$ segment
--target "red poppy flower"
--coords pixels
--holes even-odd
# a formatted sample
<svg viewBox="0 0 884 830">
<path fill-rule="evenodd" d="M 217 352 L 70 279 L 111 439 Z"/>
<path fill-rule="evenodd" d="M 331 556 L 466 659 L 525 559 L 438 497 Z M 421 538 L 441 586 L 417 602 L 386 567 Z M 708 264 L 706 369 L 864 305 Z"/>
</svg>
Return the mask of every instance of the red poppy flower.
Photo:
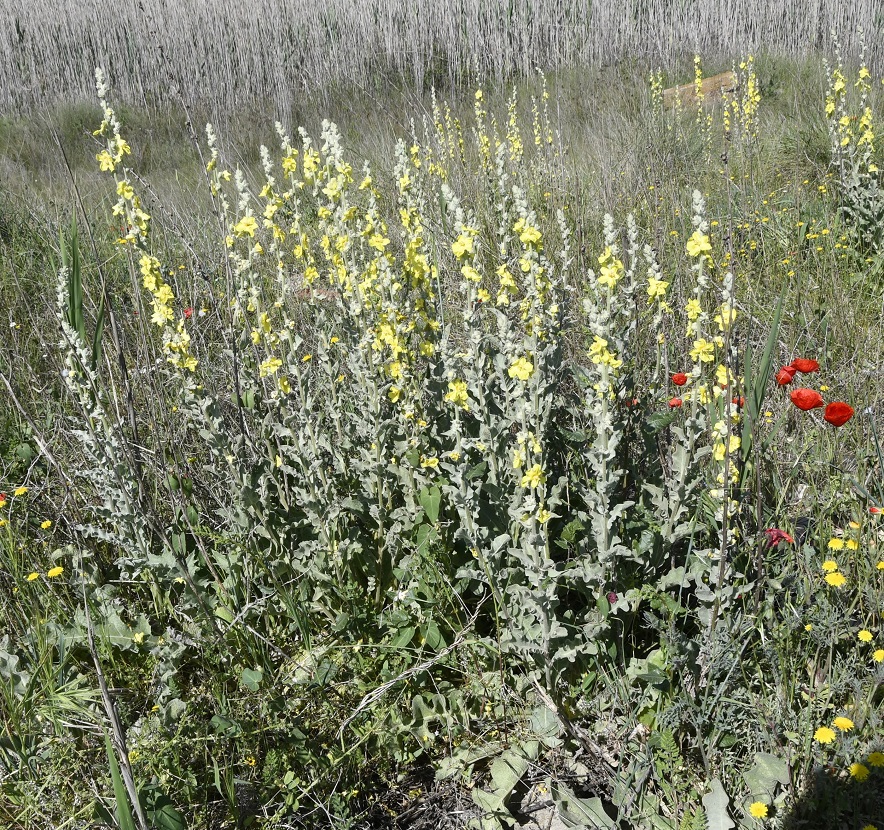
<svg viewBox="0 0 884 830">
<path fill-rule="evenodd" d="M 792 362 L 791 367 L 802 373 L 810 373 L 819 371 L 820 367 L 819 363 L 815 360 L 811 359 L 798 358 Z"/>
<path fill-rule="evenodd" d="M 677 386 L 682 386 L 686 384 L 688 379 L 686 374 L 680 372 L 672 375 L 672 382 Z"/>
<path fill-rule="evenodd" d="M 807 388 L 799 388 L 794 390 L 790 394 L 790 399 L 795 406 L 804 411 L 808 411 L 823 406 L 824 402 L 822 396 L 815 390 Z"/>
<path fill-rule="evenodd" d="M 797 370 L 790 366 L 784 366 L 777 372 L 776 379 L 777 383 L 781 386 L 788 385 L 792 380 Z"/>
<path fill-rule="evenodd" d="M 191 307 L 186 307 L 183 312 L 185 319 L 190 319 L 192 316 L 193 312 L 193 308 Z"/>
<path fill-rule="evenodd" d="M 782 530 L 777 528 L 768 528 L 763 531 L 767 537 L 770 548 L 776 545 L 783 540 L 789 544 L 793 544 L 794 540 L 789 534 Z"/>
<path fill-rule="evenodd" d="M 745 404 L 745 396 L 737 396 L 732 399 L 732 403 L 741 409 Z"/>
<path fill-rule="evenodd" d="M 683 403 L 682 398 L 675 397 L 669 400 L 668 404 L 670 408 L 674 408 L 681 407 Z"/>
<path fill-rule="evenodd" d="M 854 416 L 854 409 L 846 403 L 838 401 L 827 404 L 823 418 L 834 426 L 839 427 L 843 425 Z"/>
</svg>

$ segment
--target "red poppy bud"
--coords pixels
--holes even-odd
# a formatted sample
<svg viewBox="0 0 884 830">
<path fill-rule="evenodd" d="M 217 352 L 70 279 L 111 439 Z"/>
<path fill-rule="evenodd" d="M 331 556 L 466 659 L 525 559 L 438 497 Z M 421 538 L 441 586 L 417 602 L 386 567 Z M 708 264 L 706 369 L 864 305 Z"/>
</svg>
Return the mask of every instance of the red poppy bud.
<svg viewBox="0 0 884 830">
<path fill-rule="evenodd" d="M 682 398 L 675 397 L 669 400 L 668 404 L 670 408 L 674 408 L 681 407 L 683 403 Z"/>
<path fill-rule="evenodd" d="M 792 380 L 797 370 L 790 366 L 783 366 L 778 372 L 776 376 L 777 383 L 781 386 L 788 385 Z"/>
<path fill-rule="evenodd" d="M 882 509 L 874 506 L 870 506 L 868 511 L 872 514 L 878 514 L 882 513 Z"/>
<path fill-rule="evenodd" d="M 732 399 L 733 404 L 740 408 L 744 407 L 745 403 L 745 396 L 737 396 Z"/>
<path fill-rule="evenodd" d="M 186 307 L 183 312 L 185 320 L 186 319 L 190 319 L 192 316 L 193 312 L 193 308 L 191 307 Z"/>
<path fill-rule="evenodd" d="M 790 399 L 795 406 L 804 411 L 808 411 L 823 406 L 824 402 L 822 397 L 817 391 L 807 388 L 799 388 L 794 390 L 790 394 Z"/>
<path fill-rule="evenodd" d="M 672 375 L 672 380 L 673 384 L 680 387 L 686 384 L 688 379 L 686 374 L 680 372 Z"/>
<path fill-rule="evenodd" d="M 854 409 L 846 403 L 840 402 L 833 402 L 827 405 L 823 416 L 825 420 L 836 427 L 840 427 L 853 417 L 854 413 Z"/>
<path fill-rule="evenodd" d="M 810 373 L 819 371 L 820 367 L 819 363 L 815 360 L 811 359 L 798 358 L 792 362 L 791 367 L 802 373 Z"/>
</svg>

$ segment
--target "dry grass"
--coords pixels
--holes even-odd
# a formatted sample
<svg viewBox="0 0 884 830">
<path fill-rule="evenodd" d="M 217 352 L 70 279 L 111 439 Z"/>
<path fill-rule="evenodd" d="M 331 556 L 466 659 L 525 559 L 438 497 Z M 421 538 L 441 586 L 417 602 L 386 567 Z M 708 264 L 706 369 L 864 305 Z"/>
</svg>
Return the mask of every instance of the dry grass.
<svg viewBox="0 0 884 830">
<path fill-rule="evenodd" d="M 247 103 L 267 105 L 286 117 L 295 97 L 342 80 L 368 86 L 382 85 L 391 75 L 405 77 L 420 89 L 477 77 L 487 78 L 569 66 L 592 66 L 627 59 L 666 63 L 687 53 L 735 55 L 753 49 L 794 55 L 830 46 L 831 30 L 839 32 L 847 55 L 859 51 L 858 29 L 864 29 L 873 70 L 884 54 L 884 21 L 879 0 L 813 0 L 789 4 L 756 0 L 705 0 L 701 3 L 673 3 L 669 0 L 589 3 L 584 0 L 510 0 L 496 4 L 481 0 L 453 0 L 445 5 L 431 0 L 322 0 L 316 4 L 268 0 L 260 5 L 221 0 L 160 0 L 150 3 L 55 0 L 24 4 L 21 0 L 0 0 L 0 48 L 0 108 L 21 112 L 51 102 L 92 96 L 94 66 L 103 66 L 114 89 L 127 100 L 138 105 L 167 100 L 171 85 L 179 85 L 189 102 L 210 103 L 226 113 Z"/>
</svg>

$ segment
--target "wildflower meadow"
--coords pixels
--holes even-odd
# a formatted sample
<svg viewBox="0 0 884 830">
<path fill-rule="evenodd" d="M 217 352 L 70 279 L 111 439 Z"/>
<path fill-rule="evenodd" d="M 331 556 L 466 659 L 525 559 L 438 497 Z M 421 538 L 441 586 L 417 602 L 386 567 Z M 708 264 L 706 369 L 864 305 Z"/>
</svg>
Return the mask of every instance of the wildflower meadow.
<svg viewBox="0 0 884 830">
<path fill-rule="evenodd" d="M 0 133 L 0 825 L 12 828 L 474 828 L 547 827 L 691 830 L 838 828 L 884 830 L 884 337 L 884 153 L 878 133 L 884 97 L 880 20 L 862 4 L 837 38 L 740 52 L 707 37 L 708 55 L 676 50 L 599 63 L 593 43 L 559 42 L 540 2 L 533 48 L 550 60 L 483 62 L 457 33 L 407 65 L 329 64 L 304 45 L 300 82 L 277 78 L 266 100 L 211 73 L 202 100 L 127 61 L 89 41 L 89 70 L 69 72 L 68 100 L 53 99 L 22 67 L 46 45 L 23 20 L 18 44 L 0 42 L 0 58 L 19 67 Z M 531 37 L 531 4 L 489 21 L 486 36 Z M 331 2 L 299 32 L 352 37 L 345 13 Z M 180 51 L 168 65 L 146 52 L 137 59 L 182 76 Z"/>
</svg>

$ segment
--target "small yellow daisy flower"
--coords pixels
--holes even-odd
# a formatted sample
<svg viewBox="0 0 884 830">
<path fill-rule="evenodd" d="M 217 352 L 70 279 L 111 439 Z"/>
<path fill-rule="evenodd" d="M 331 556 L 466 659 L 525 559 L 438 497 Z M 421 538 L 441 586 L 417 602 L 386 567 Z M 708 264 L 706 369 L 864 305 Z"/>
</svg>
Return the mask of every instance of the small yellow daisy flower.
<svg viewBox="0 0 884 830">
<path fill-rule="evenodd" d="M 868 759 L 867 759 L 870 766 L 876 767 L 880 767 L 884 766 L 884 753 L 876 751 L 869 754 Z"/>
<path fill-rule="evenodd" d="M 861 782 L 866 780 L 869 775 L 869 769 L 864 764 L 856 762 L 850 765 L 849 770 L 850 775 L 858 781 Z"/>
<path fill-rule="evenodd" d="M 757 801 L 750 804 L 749 811 L 752 816 L 756 818 L 766 818 L 768 815 L 768 805 L 759 801 Z"/>
<path fill-rule="evenodd" d="M 835 571 L 837 572 L 828 573 L 825 577 L 825 581 L 830 585 L 836 587 L 842 586 L 846 581 L 846 579 L 842 573 Z"/>
<path fill-rule="evenodd" d="M 852 720 L 843 716 L 839 716 L 833 720 L 833 725 L 841 731 L 846 732 L 854 728 L 854 724 Z"/>
<path fill-rule="evenodd" d="M 830 559 L 823 562 L 821 566 L 822 570 L 828 573 L 833 572 L 838 570 L 838 566 L 836 562 Z"/>
<path fill-rule="evenodd" d="M 45 530 L 50 528 L 52 525 L 52 521 L 50 520 L 45 520 L 41 523 L 40 527 Z"/>
<path fill-rule="evenodd" d="M 805 631 L 809 631 L 808 632 L 813 630 L 813 625 L 809 623 L 805 625 Z"/>
<path fill-rule="evenodd" d="M 819 727 L 814 734 L 814 740 L 821 744 L 827 744 L 831 743 L 835 740 L 836 734 L 830 727 Z"/>
<path fill-rule="evenodd" d="M 858 639 L 862 642 L 867 643 L 872 641 L 873 637 L 872 633 L 869 631 L 864 629 L 859 631 L 858 635 Z"/>
<path fill-rule="evenodd" d="M 877 662 L 884 662 L 884 649 L 877 649 L 873 654 L 873 659 Z"/>
<path fill-rule="evenodd" d="M 879 560 L 876 565 L 877 570 L 884 570 L 884 560 Z"/>
<path fill-rule="evenodd" d="M 840 550 L 844 548 L 844 540 L 839 538 L 831 538 L 828 543 L 828 548 L 831 550 Z"/>
</svg>

